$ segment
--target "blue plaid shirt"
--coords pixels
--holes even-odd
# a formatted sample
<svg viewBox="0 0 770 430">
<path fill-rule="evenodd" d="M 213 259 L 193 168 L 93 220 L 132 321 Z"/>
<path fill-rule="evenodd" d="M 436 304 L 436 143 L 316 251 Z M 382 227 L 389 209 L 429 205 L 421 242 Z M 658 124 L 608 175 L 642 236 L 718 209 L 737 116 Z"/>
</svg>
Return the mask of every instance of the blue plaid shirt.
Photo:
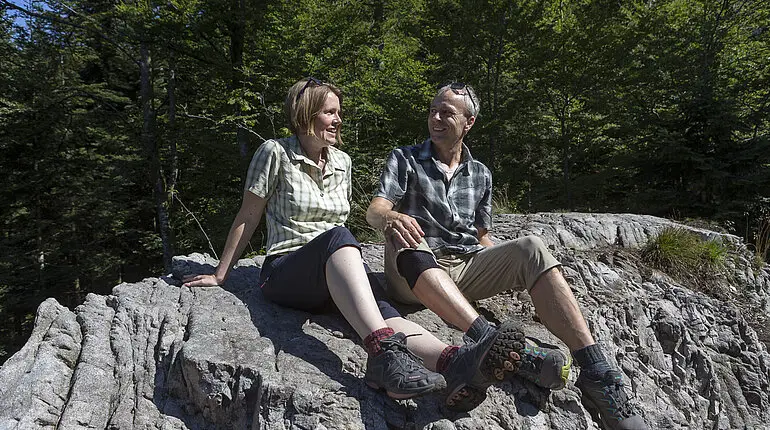
<svg viewBox="0 0 770 430">
<path fill-rule="evenodd" d="M 447 180 L 443 170 L 438 164 L 438 160 L 432 148 L 432 143 L 429 138 L 423 144 L 394 149 L 390 154 L 380 178 L 380 184 L 375 196 L 384 198 L 394 203 L 394 210 L 411 216 L 417 220 L 425 234 L 425 240 L 433 250 L 443 254 L 461 254 L 478 251 L 483 248 L 478 242 L 478 228 L 491 228 L 491 202 L 492 184 L 491 171 L 480 162 L 473 159 L 467 147 L 463 145 L 461 162 L 451 179 Z"/>
</svg>

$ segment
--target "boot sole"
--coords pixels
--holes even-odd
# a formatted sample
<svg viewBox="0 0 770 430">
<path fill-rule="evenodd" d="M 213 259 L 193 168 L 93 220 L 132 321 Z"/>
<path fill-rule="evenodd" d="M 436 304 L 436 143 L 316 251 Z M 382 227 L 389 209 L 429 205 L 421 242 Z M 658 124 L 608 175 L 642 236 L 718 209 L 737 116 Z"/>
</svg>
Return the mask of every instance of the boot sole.
<svg viewBox="0 0 770 430">
<path fill-rule="evenodd" d="M 464 384 L 461 388 L 460 386 L 447 396 L 445 403 L 448 410 L 455 412 L 467 412 L 474 409 L 486 400 L 486 387 L 474 388 Z M 464 389 L 465 393 L 461 393 Z"/>
<path fill-rule="evenodd" d="M 486 398 L 486 388 L 491 384 L 481 387 L 473 388 L 473 391 L 467 391 L 468 395 L 458 397 L 457 394 L 469 385 L 465 383 L 461 383 L 449 392 L 445 399 L 445 405 L 449 410 L 457 412 L 466 412 L 475 408 L 483 402 Z M 494 338 L 490 343 L 486 351 L 484 351 L 479 361 L 479 365 L 476 370 L 483 372 L 484 364 L 497 343 L 499 339 L 500 332 L 499 330 L 494 333 Z M 478 394 L 473 394 L 475 390 Z"/>
<path fill-rule="evenodd" d="M 550 389 L 556 390 L 560 390 L 565 388 L 567 380 L 568 380 L 571 369 L 572 363 L 572 359 L 571 354 L 569 354 L 566 361 L 565 365 L 561 367 L 560 374 L 560 383 Z"/>
<path fill-rule="evenodd" d="M 569 377 L 572 361 L 571 355 L 565 356 L 565 363 L 559 368 L 559 379 L 557 383 L 546 385 L 542 385 L 537 380 L 527 377 L 527 375 L 517 375 L 520 365 L 520 359 L 511 357 L 511 352 L 520 357 L 523 354 L 526 347 L 526 337 L 516 324 L 506 322 L 501 325 L 499 332 L 499 336 L 488 355 L 488 359 L 484 361 L 482 369 L 482 374 L 490 380 L 499 382 L 510 379 L 515 376 L 520 377 L 534 383 L 540 387 L 555 390 L 559 390 L 564 388 Z"/>
<path fill-rule="evenodd" d="M 366 384 L 371 388 L 377 391 L 385 392 L 388 396 L 388 397 L 399 400 L 403 400 L 421 396 L 436 391 L 440 391 L 446 388 L 445 384 L 435 383 L 431 386 L 427 386 L 421 390 L 408 393 L 398 393 L 390 391 L 370 381 L 366 381 Z"/>
<path fill-rule="evenodd" d="M 512 376 L 518 371 L 520 364 L 520 360 L 510 357 L 511 352 L 521 356 L 525 347 L 525 334 L 518 328 L 516 324 L 506 321 L 499 327 L 497 339 L 493 343 L 486 357 L 483 361 L 480 369 L 483 375 L 490 381 L 494 381 L 501 382 Z"/>
</svg>

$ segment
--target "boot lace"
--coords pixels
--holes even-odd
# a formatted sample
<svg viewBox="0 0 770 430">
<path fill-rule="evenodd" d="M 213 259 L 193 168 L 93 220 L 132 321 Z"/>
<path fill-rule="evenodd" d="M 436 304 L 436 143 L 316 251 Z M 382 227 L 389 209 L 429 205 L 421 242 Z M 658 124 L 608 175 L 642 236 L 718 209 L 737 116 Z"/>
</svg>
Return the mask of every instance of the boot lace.
<svg viewBox="0 0 770 430">
<path fill-rule="evenodd" d="M 418 333 L 416 334 L 412 334 L 406 335 L 401 339 L 388 338 L 380 341 L 380 344 L 383 349 L 392 351 L 400 355 L 407 355 L 405 356 L 411 360 L 404 360 L 402 364 L 409 370 L 414 370 L 419 369 L 423 362 L 421 358 L 408 349 L 406 342 L 407 338 L 422 335 Z"/>
<path fill-rule="evenodd" d="M 602 401 L 607 404 L 606 409 L 611 415 L 620 421 L 633 415 L 635 415 L 635 411 L 623 388 L 622 376 L 615 372 L 608 372 L 605 376 L 604 380 L 605 384 L 601 389 Z"/>
</svg>

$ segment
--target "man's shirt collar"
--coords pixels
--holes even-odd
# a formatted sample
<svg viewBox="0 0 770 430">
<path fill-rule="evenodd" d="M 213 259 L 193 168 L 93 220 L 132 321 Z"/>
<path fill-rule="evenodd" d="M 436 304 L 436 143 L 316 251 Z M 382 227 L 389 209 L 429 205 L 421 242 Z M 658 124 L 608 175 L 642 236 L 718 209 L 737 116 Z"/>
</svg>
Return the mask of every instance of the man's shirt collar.
<svg viewBox="0 0 770 430">
<path fill-rule="evenodd" d="M 439 159 L 434 155 L 432 139 L 426 139 L 421 145 L 417 155 L 417 159 L 421 161 L 427 160 L 432 158 Z M 468 147 L 463 143 L 462 146 L 462 155 L 460 165 L 465 163 L 469 163 L 473 161 L 473 157 L 472 157 Z"/>
</svg>

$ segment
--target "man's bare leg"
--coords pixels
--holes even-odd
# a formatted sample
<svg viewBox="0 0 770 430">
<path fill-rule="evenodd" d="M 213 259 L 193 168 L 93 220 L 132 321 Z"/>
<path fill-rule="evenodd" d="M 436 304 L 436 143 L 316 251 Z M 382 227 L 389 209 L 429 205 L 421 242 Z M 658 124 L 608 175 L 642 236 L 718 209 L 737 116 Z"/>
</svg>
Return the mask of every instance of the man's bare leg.
<svg viewBox="0 0 770 430">
<path fill-rule="evenodd" d="M 568 284 L 557 268 L 553 268 L 540 276 L 530 291 L 531 298 L 542 323 L 556 336 L 566 344 L 571 351 L 575 351 L 596 343 L 583 317 L 576 300 Z"/>
<path fill-rule="evenodd" d="M 418 278 L 412 291 L 416 298 L 424 305 L 443 319 L 461 330 L 466 332 L 479 315 L 446 272 L 439 268 L 430 268 L 422 273 Z"/>
<path fill-rule="evenodd" d="M 575 384 L 581 390 L 583 403 L 598 414 L 605 423 L 612 423 L 612 430 L 649 430 L 649 427 L 635 410 L 627 406 L 629 400 L 623 388 L 622 373 L 610 366 L 601 349 L 591 334 L 568 284 L 557 268 L 553 268 L 541 276 L 530 291 L 533 302 L 543 324 L 569 347 L 582 371 Z"/>
</svg>

